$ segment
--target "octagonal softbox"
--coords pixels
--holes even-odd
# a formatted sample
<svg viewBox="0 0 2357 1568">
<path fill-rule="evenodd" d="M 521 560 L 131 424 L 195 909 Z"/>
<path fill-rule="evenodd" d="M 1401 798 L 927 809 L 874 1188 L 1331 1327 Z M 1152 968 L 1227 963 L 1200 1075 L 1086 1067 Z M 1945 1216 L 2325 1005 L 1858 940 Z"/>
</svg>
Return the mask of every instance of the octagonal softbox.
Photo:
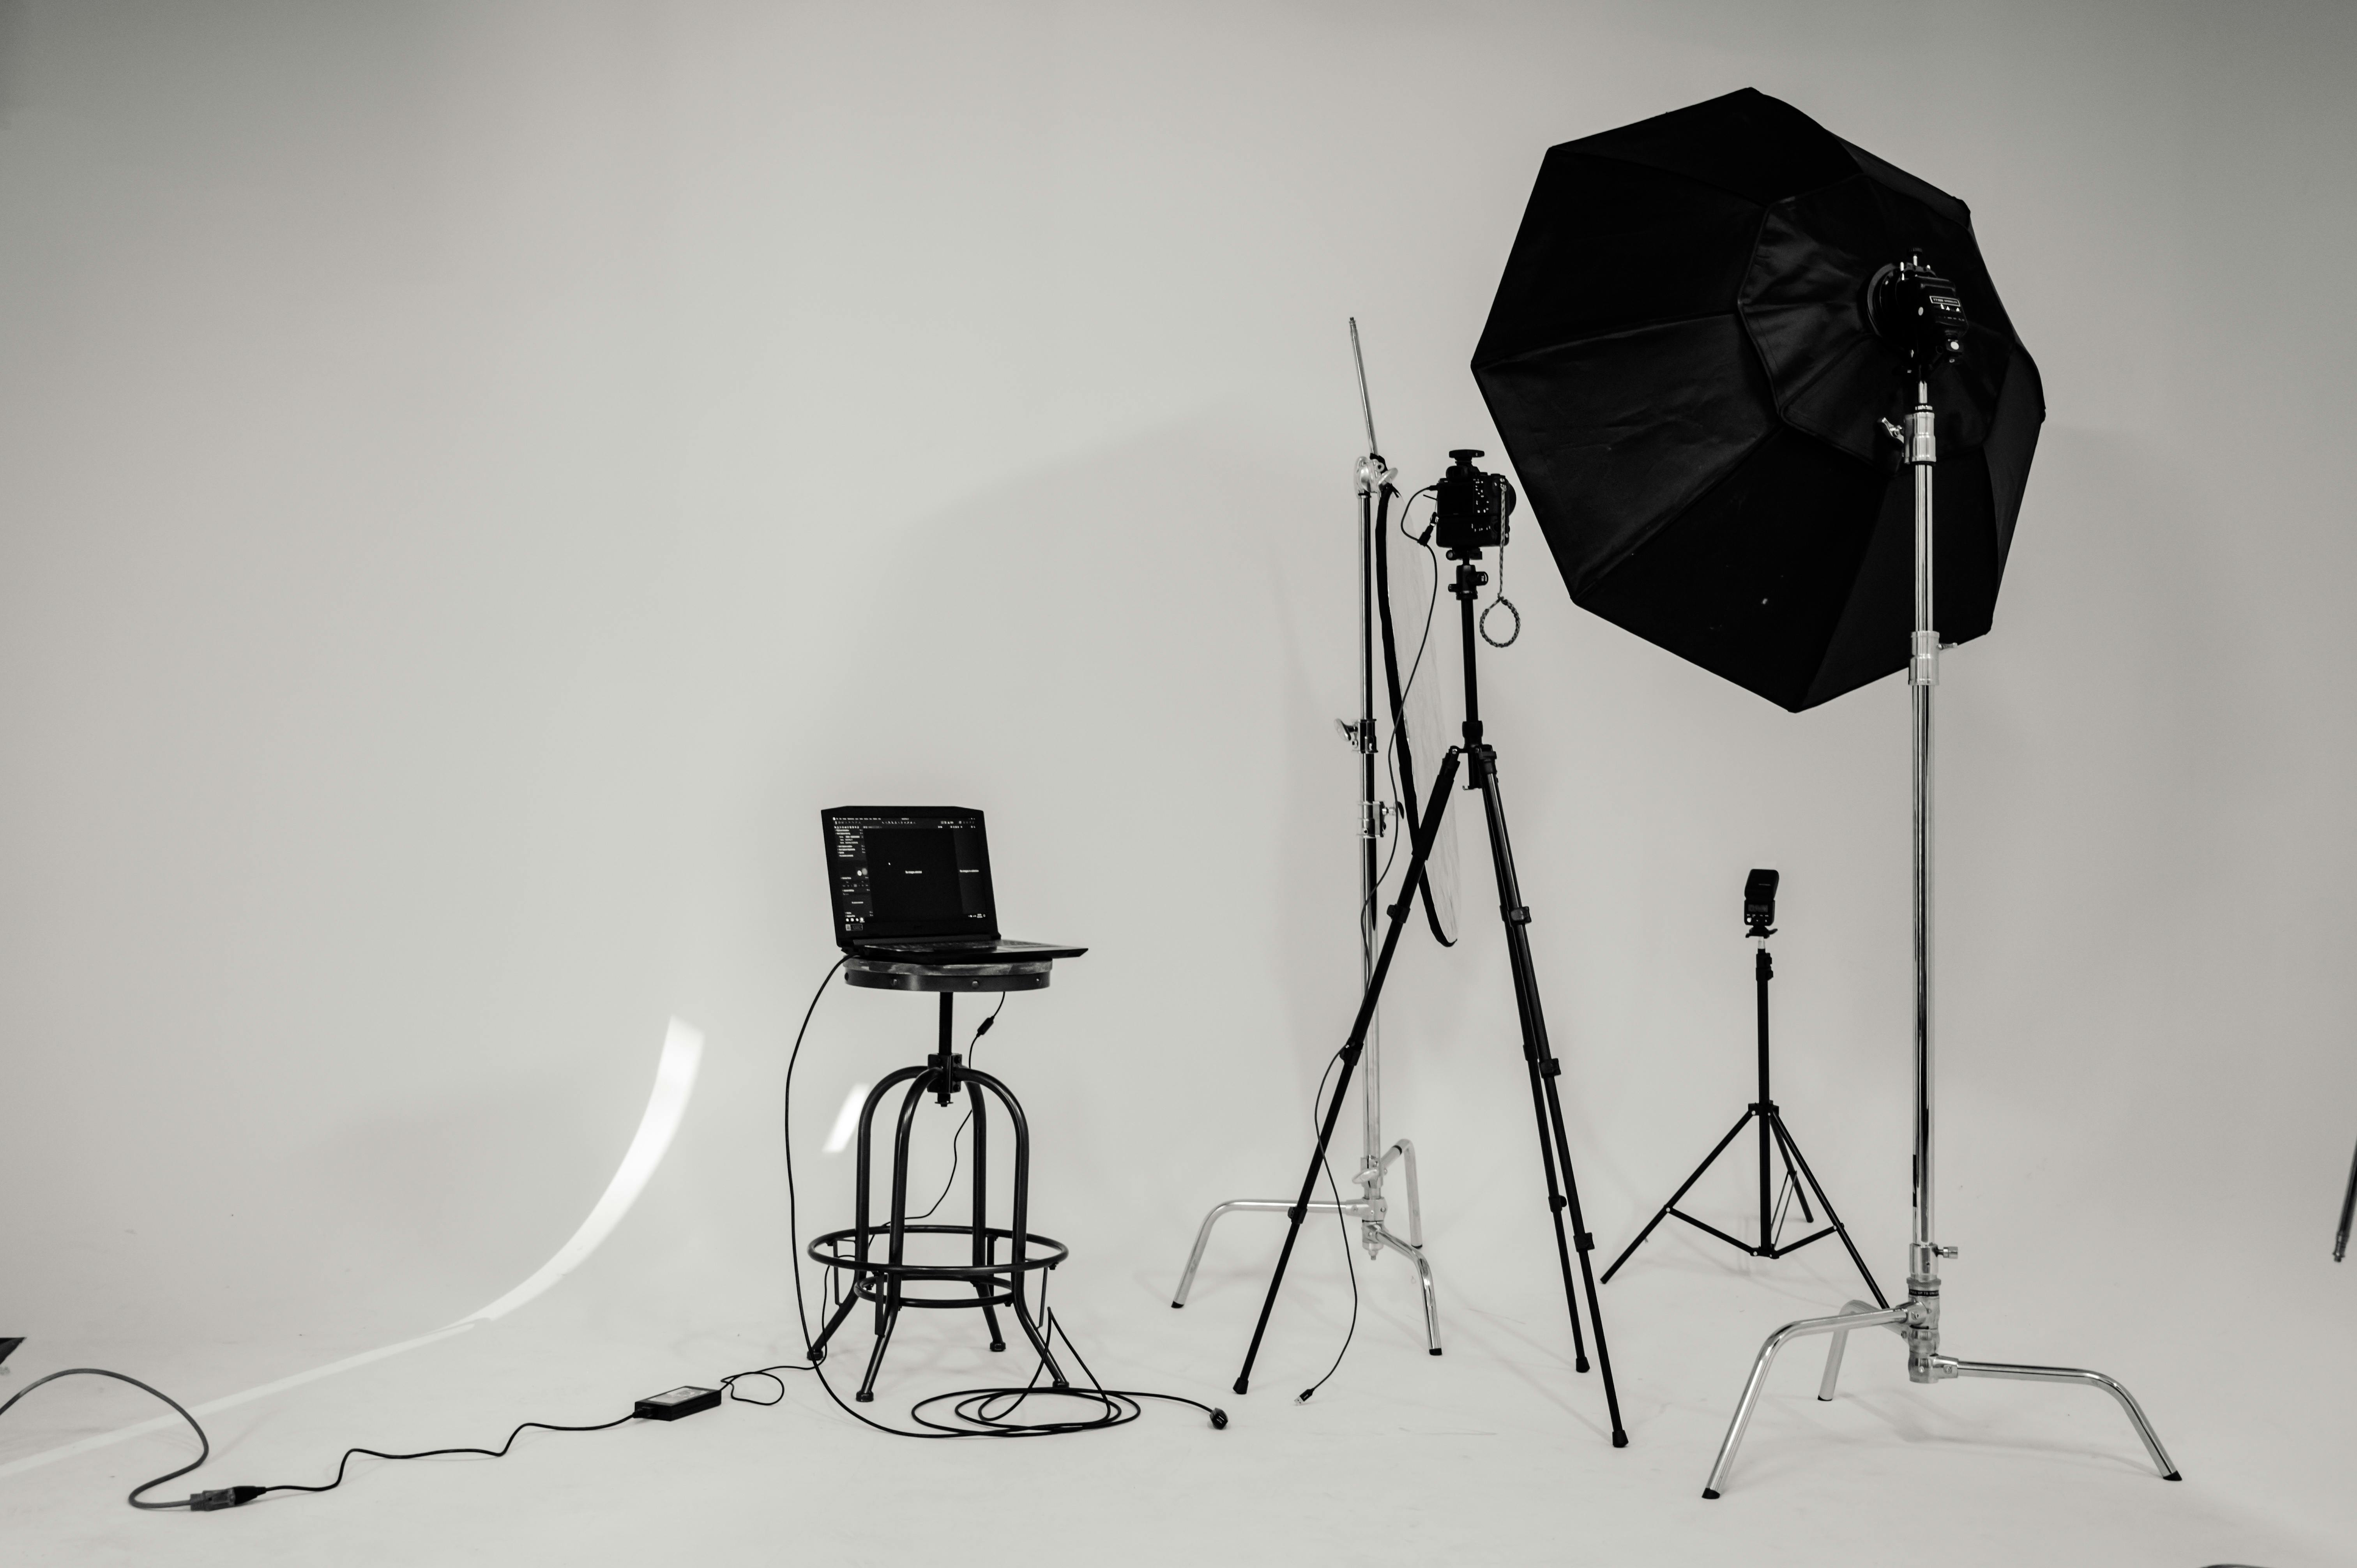
<svg viewBox="0 0 2357 1568">
<path fill-rule="evenodd" d="M 2041 383 L 1986 274 L 1964 203 L 1834 135 L 1788 104 L 1750 89 L 1548 150 L 1473 360 L 1473 372 L 1575 603 L 1793 712 L 1811 707 L 1905 666 L 1911 623 L 1911 483 L 1882 424 L 1914 401 L 1901 355 L 1869 328 L 1864 295 L 1877 272 L 1916 252 L 1956 286 L 1972 325 L 1960 357 L 1934 371 L 1931 392 L 1938 413 L 1936 622 L 1946 642 L 1986 632 L 2044 412 Z"/>
</svg>

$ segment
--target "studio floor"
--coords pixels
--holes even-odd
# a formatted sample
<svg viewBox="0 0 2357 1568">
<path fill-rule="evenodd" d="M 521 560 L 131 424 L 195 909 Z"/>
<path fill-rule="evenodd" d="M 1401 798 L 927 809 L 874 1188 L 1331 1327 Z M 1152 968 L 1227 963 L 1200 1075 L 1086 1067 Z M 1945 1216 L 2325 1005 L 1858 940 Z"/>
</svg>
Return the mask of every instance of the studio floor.
<svg viewBox="0 0 2357 1568">
<path fill-rule="evenodd" d="M 2112 1402 L 2088 1391 L 1989 1382 L 1910 1388 L 1893 1341 L 1860 1337 L 1839 1402 L 1813 1400 L 1820 1353 L 1805 1344 L 1780 1366 L 1724 1499 L 1697 1495 L 1752 1347 L 1777 1322 L 1838 1304 L 1855 1286 L 1828 1253 L 1766 1265 L 1664 1237 L 1605 1296 L 1631 1446 L 1609 1447 L 1597 1379 L 1573 1375 L 1543 1274 L 1456 1282 L 1441 1252 L 1445 1357 L 1424 1354 L 1408 1271 L 1394 1259 L 1361 1267 L 1366 1305 L 1345 1369 L 1306 1406 L 1290 1397 L 1329 1357 L 1350 1298 L 1335 1258 L 1311 1259 L 1278 1321 L 1250 1397 L 1225 1392 L 1252 1316 L 1268 1237 L 1227 1240 L 1184 1313 L 1167 1306 L 1170 1270 L 1140 1259 L 1125 1272 L 1077 1256 L 1058 1285 L 1067 1326 L 1107 1382 L 1187 1393 L 1231 1410 L 1226 1431 L 1170 1405 L 1122 1430 L 1042 1441 L 909 1442 L 867 1432 L 834 1409 L 806 1377 L 790 1376 L 782 1402 L 582 1435 L 530 1432 L 504 1461 L 359 1462 L 340 1492 L 273 1497 L 237 1512 L 135 1514 L 120 1504 L 124 1487 L 189 1454 L 186 1433 L 155 1434 L 0 1477 L 0 1554 L 12 1563 L 455 1563 L 822 1561 L 876 1564 L 1397 1561 L 1662 1564 L 2043 1563 L 2329 1565 L 2357 1561 L 2357 1494 L 2346 1482 L 2357 1364 L 2298 1322 L 2330 1311 L 2341 1281 L 2319 1257 L 2309 1300 L 2244 1301 L 2232 1281 L 2186 1272 L 2076 1315 L 1964 1286 L 1951 1302 L 1951 1348 L 1964 1356 L 2091 1363 L 2120 1375 L 2142 1399 L 2186 1475 L 2179 1485 L 2158 1480 Z M 322 1479 L 343 1445 L 493 1442 L 512 1420 L 602 1421 L 630 1396 L 770 1359 L 790 1347 L 759 1323 L 710 1324 L 607 1271 L 477 1330 L 227 1411 L 209 1421 L 216 1446 L 204 1483 Z M 947 1313 L 903 1327 L 874 1411 L 899 1420 L 914 1396 L 1004 1378 L 1018 1359 L 984 1355 L 972 1316 Z M 147 1416 L 136 1395 L 82 1392 L 25 1407 L 0 1450 L 5 1465 Z M 184 1393 L 219 1398 L 220 1358 L 175 1369 Z M 866 1340 L 855 1334 L 835 1370 L 855 1379 Z M 17 1386 L 53 1361 L 37 1358 L 9 1378 Z"/>
</svg>

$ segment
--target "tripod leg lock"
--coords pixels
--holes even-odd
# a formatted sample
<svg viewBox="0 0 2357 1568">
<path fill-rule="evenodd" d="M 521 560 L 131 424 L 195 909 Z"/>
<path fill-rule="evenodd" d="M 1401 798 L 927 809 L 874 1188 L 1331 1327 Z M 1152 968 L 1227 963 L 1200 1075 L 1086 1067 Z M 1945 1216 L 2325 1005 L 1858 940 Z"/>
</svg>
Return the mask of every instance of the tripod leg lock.
<svg viewBox="0 0 2357 1568">
<path fill-rule="evenodd" d="M 1526 925 L 1532 921 L 1531 910 L 1526 906 L 1515 906 L 1501 908 L 1501 916 L 1509 924 Z"/>
<path fill-rule="evenodd" d="M 1551 1056 L 1542 1059 L 1538 1064 L 1543 1075 L 1551 1078 L 1559 1078 L 1563 1072 L 1563 1067 L 1560 1059 Z"/>
<path fill-rule="evenodd" d="M 1550 1207 L 1552 1211 L 1559 1213 L 1568 1208 L 1568 1199 L 1561 1194 L 1550 1194 Z"/>
<path fill-rule="evenodd" d="M 1596 1244 L 1593 1233 L 1578 1232 L 1573 1238 L 1576 1250 L 1583 1253 L 1594 1251 Z"/>
<path fill-rule="evenodd" d="M 1302 1224 L 1306 1219 L 1306 1209 L 1298 1204 L 1288 1208 L 1285 1211 L 1289 1220 L 1296 1225 Z"/>
</svg>

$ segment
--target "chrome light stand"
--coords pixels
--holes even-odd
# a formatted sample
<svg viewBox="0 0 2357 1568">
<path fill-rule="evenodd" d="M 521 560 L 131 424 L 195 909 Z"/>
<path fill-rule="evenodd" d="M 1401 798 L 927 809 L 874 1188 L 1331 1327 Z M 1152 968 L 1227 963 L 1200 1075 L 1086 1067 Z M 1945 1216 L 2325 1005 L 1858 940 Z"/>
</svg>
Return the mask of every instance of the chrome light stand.
<svg viewBox="0 0 2357 1568">
<path fill-rule="evenodd" d="M 1351 331 L 1369 446 L 1358 465 L 1356 481 L 1359 512 L 1359 639 L 1361 708 L 1357 723 L 1336 721 L 1344 739 L 1360 754 L 1360 823 L 1361 886 L 1359 923 L 1362 946 L 1362 993 L 1372 983 L 1376 956 L 1376 923 L 1382 870 L 1381 840 L 1391 826 L 1389 802 L 1379 792 L 1379 761 L 1373 671 L 1375 630 L 1371 609 L 1376 590 L 1376 552 L 1384 548 L 1393 471 L 1379 453 L 1354 318 Z M 1442 1355 L 1433 1271 L 1423 1249 L 1415 1150 L 1408 1139 L 1383 1142 L 1380 1024 L 1372 1022 L 1361 1066 L 1363 1136 L 1361 1162 L 1349 1180 L 1360 1189 L 1357 1196 L 1308 1203 L 1309 1211 L 1338 1214 L 1359 1224 L 1359 1240 L 1372 1261 L 1389 1249 L 1409 1259 L 1418 1273 L 1429 1355 Z M 1295 1205 L 1289 1198 L 1239 1198 L 1216 1204 L 1203 1220 L 1170 1305 L 1183 1309 L 1216 1222 L 1230 1212 L 1288 1214 Z M 1401 1167 L 1408 1221 L 1405 1240 L 1389 1229 L 1385 1176 L 1395 1161 Z"/>
<path fill-rule="evenodd" d="M 1915 626 L 1908 671 L 1911 706 L 1913 926 L 1915 977 L 1912 1238 L 1909 1252 L 1908 1299 L 1903 1305 L 1881 1309 L 1854 1299 L 1840 1315 L 1790 1322 L 1770 1336 L 1760 1352 L 1703 1491 L 1704 1498 L 1718 1498 L 1776 1355 L 1795 1337 L 1822 1334 L 1833 1337 L 1817 1398 L 1833 1400 L 1848 1334 L 1875 1326 L 1890 1329 L 1907 1343 L 1909 1380 L 1924 1384 L 1964 1377 L 2081 1384 L 2101 1389 L 2118 1401 L 2163 1479 L 2181 1478 L 2136 1401 L 2122 1384 L 2104 1373 L 2077 1369 L 1964 1360 L 1940 1354 L 1940 1259 L 1956 1257 L 1956 1250 L 1932 1240 L 1932 687 L 1936 684 L 1939 641 L 1933 624 L 1932 479 L 1936 451 L 1926 356 L 1917 356 L 1917 397 L 1901 430 L 1886 421 L 1884 428 L 1900 440 L 1913 474 Z M 1899 269 L 1901 279 L 1924 274 L 1920 258 Z"/>
</svg>

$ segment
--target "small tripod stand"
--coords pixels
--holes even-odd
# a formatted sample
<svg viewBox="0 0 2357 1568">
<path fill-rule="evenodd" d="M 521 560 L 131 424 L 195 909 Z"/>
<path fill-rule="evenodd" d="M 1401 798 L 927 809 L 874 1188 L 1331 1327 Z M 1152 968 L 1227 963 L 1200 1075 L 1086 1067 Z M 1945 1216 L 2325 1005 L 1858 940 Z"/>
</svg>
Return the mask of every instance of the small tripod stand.
<svg viewBox="0 0 2357 1568">
<path fill-rule="evenodd" d="M 1764 941 L 1772 934 L 1773 897 L 1779 876 L 1774 870 L 1752 870 L 1746 885 L 1747 935 L 1758 943 L 1755 959 L 1758 1031 L 1758 1098 L 1604 1273 L 1603 1283 L 1609 1283 L 1665 1217 L 1675 1217 L 1750 1255 L 1774 1261 L 1828 1235 L 1838 1235 L 1880 1308 L 1889 1304 L 1786 1126 L 1770 1092 L 1770 989 L 1773 962 Z M 1759 1243 L 1753 1246 L 1676 1208 L 1677 1204 L 1755 1118 L 1759 1124 L 1758 1172 Z M 1779 1243 L 1781 1205 L 1771 1199 L 1771 1151 L 1782 1160 L 1785 1186 L 1798 1202 L 1805 1223 L 1814 1223 L 1807 1195 L 1813 1190 L 1827 1224 L 1787 1246 Z"/>
<path fill-rule="evenodd" d="M 1244 1394 L 1278 1294 L 1312 1199 L 1354 1072 L 1359 1065 L 1399 940 L 1414 908 L 1416 891 L 1462 762 L 1470 771 L 1469 786 L 1482 796 L 1548 1200 L 1578 1372 L 1589 1369 L 1572 1273 L 1575 1251 L 1594 1333 L 1615 1448 L 1627 1445 L 1589 1256 L 1595 1243 L 1582 1218 L 1555 1081 L 1562 1070 L 1549 1046 L 1526 929 L 1532 916 L 1520 897 L 1500 789 L 1495 750 L 1484 741 L 1478 695 L 1475 598 L 1488 577 L 1473 564 L 1482 554 L 1480 542 L 1451 537 L 1444 520 L 1441 542 L 1458 563 L 1450 592 L 1460 603 L 1465 707 L 1462 744 L 1447 752 L 1421 820 L 1414 825 L 1412 854 L 1396 903 L 1387 908 L 1388 925 L 1348 1038 L 1338 1054 L 1340 1069 L 1297 1198 L 1286 1212 L 1289 1226 L 1233 1391 Z M 1470 452 L 1453 454 L 1469 476 L 1501 487 L 1504 481 L 1469 470 Z M 1490 543 L 1502 543 L 1503 507 L 1499 508 Z"/>
</svg>

